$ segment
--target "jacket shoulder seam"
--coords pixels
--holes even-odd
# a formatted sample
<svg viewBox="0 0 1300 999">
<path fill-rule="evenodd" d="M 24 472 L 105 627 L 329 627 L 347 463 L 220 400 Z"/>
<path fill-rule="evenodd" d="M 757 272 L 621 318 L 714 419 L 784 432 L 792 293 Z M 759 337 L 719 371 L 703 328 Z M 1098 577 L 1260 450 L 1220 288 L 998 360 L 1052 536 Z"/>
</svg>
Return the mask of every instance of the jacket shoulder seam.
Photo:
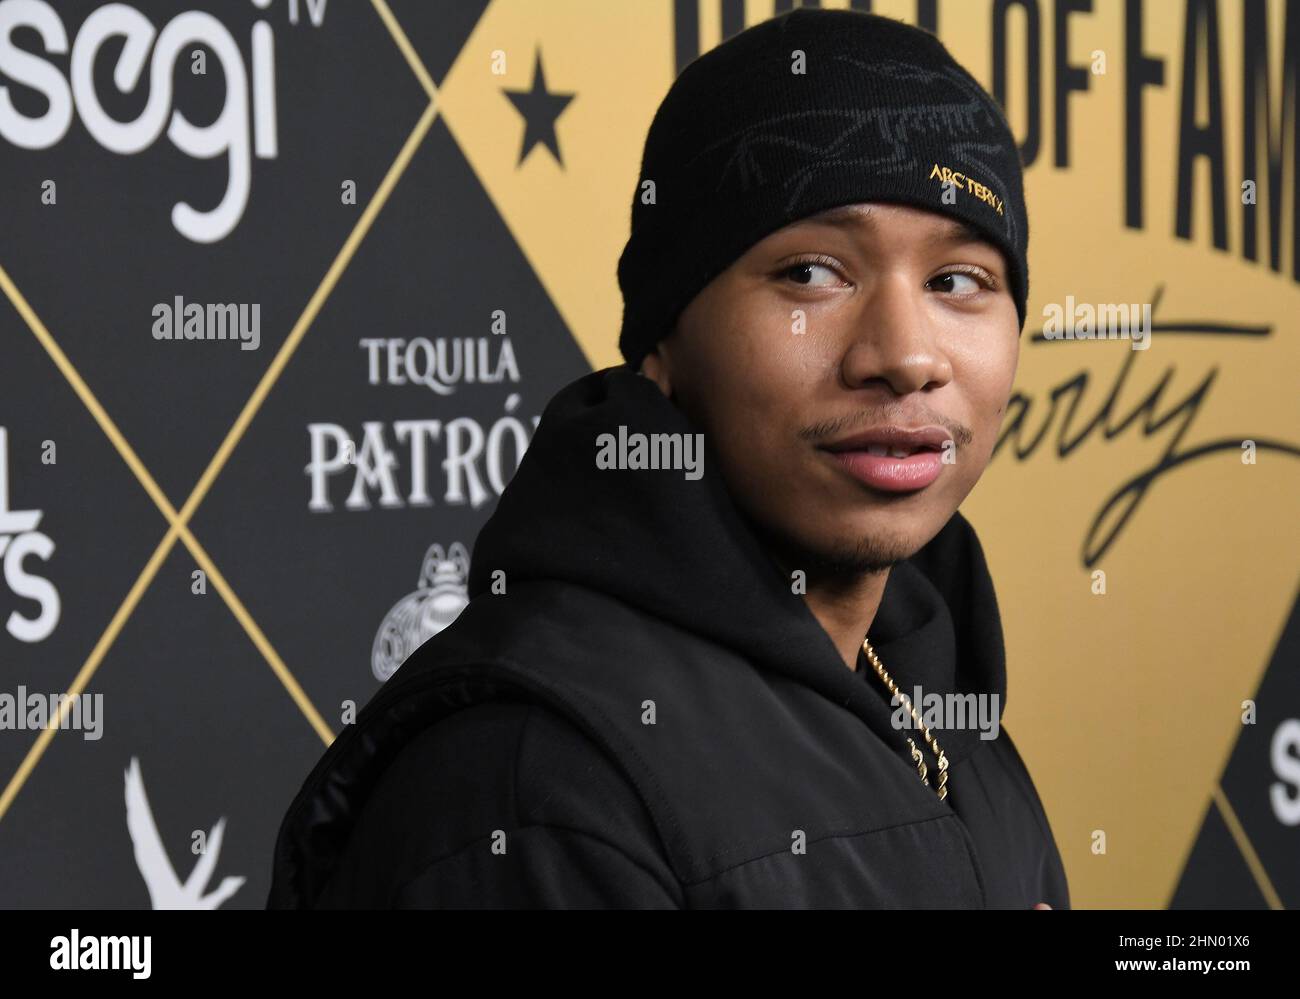
<svg viewBox="0 0 1300 999">
<path fill-rule="evenodd" d="M 645 761 L 635 745 L 620 738 L 610 738 L 618 735 L 618 727 L 605 713 L 599 704 L 586 697 L 579 688 L 564 684 L 558 686 L 546 685 L 545 690 L 565 709 L 561 713 L 614 762 L 623 778 L 627 781 L 650 815 L 675 877 L 680 878 L 671 845 L 679 840 L 681 827 L 674 808 L 660 785 L 654 769 Z M 524 671 L 522 664 L 507 655 L 492 660 L 497 664 L 516 672 Z M 624 758 L 626 754 L 637 765 L 633 766 Z M 642 779 L 649 785 L 642 788 Z M 661 819 L 667 829 L 661 827 Z"/>
<path fill-rule="evenodd" d="M 514 824 L 517 829 L 522 826 L 519 802 L 519 785 L 520 763 L 526 736 L 530 722 L 536 709 L 535 705 L 530 704 L 520 725 L 518 734 L 509 777 L 510 782 L 509 795 Z"/>
<path fill-rule="evenodd" d="M 534 830 L 557 831 L 596 842 L 618 854 L 626 862 L 656 884 L 678 908 L 683 907 L 680 882 L 668 886 L 661 876 L 630 855 L 615 842 L 590 831 L 555 823 L 531 823 L 511 829 L 511 834 Z M 390 898 L 389 907 L 394 908 L 397 897 L 411 885 L 428 875 L 432 869 L 444 863 L 459 859 L 472 848 L 479 847 L 493 838 L 494 833 L 487 833 L 443 855 L 429 861 L 401 881 L 395 888 Z"/>
<path fill-rule="evenodd" d="M 810 844 L 839 839 L 849 839 L 932 822 L 944 822 L 958 819 L 955 813 L 938 815 L 859 830 L 827 833 L 806 841 Z M 681 881 L 684 886 L 702 885 L 750 863 L 786 853 L 788 848 L 783 847 L 752 856 L 719 869 L 701 878 L 691 881 Z M 982 880 L 977 872 L 976 877 L 983 893 Z M 963 845 L 969 855 L 970 849 L 963 839 Z M 718 855 L 714 855 L 711 859 L 715 859 Z"/>
<path fill-rule="evenodd" d="M 1031 811 L 1040 830 L 1047 840 L 1054 843 L 1054 838 L 1040 797 L 1024 762 L 1013 742 L 1008 731 L 1003 727 L 1002 735 L 1006 740 L 1005 748 L 1018 762 L 1021 773 L 1017 773 L 1000 754 L 993 754 L 998 760 L 998 764 L 1009 776 L 1013 785 Z M 1026 789 L 1024 781 L 1033 790 L 1032 796 Z"/>
</svg>

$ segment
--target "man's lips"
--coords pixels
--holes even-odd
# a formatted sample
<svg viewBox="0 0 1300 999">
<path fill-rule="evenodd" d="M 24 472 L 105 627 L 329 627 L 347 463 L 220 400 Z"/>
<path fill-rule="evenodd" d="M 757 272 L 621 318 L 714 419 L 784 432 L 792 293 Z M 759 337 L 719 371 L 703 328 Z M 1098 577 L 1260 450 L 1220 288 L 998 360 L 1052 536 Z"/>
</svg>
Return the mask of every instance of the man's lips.
<svg viewBox="0 0 1300 999">
<path fill-rule="evenodd" d="M 931 426 L 912 429 L 893 426 L 883 426 L 869 429 L 821 447 L 850 475 L 867 485 L 888 492 L 906 492 L 920 490 L 934 482 L 942 470 L 942 449 L 950 440 L 950 435 L 941 428 Z"/>
<path fill-rule="evenodd" d="M 925 426 L 913 429 L 890 425 L 872 427 L 822 447 L 833 452 L 852 450 L 867 450 L 880 447 L 904 450 L 909 454 L 921 450 L 941 451 L 950 439 L 949 432 L 935 426 Z"/>
</svg>

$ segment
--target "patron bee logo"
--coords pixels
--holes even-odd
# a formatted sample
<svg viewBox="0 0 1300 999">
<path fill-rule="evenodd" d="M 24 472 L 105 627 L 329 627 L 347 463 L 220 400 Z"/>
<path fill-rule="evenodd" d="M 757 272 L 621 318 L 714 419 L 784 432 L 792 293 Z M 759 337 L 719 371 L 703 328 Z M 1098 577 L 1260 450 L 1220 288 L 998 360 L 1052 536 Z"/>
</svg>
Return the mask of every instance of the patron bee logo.
<svg viewBox="0 0 1300 999">
<path fill-rule="evenodd" d="M 3 571 L 5 582 L 12 593 L 36 602 L 41 609 L 35 618 L 25 618 L 16 611 L 10 612 L 5 626 L 9 634 L 21 641 L 32 643 L 43 641 L 51 634 L 59 621 L 61 607 L 59 593 L 47 579 L 29 574 L 23 562 L 31 554 L 47 562 L 56 548 L 50 537 L 36 531 L 43 515 L 41 510 L 26 510 L 10 511 L 8 503 L 8 475 L 7 430 L 0 426 L 0 555 L 3 559 Z"/>
<path fill-rule="evenodd" d="M 467 584 L 469 569 L 469 557 L 464 545 L 454 541 L 445 554 L 441 545 L 433 544 L 425 554 L 418 583 L 418 589 L 395 604 L 383 620 L 372 649 L 372 672 L 381 682 L 386 681 L 415 649 L 453 622 L 468 603 Z"/>
<path fill-rule="evenodd" d="M 251 155 L 272 160 L 277 154 L 273 34 L 265 20 L 254 24 L 251 35 L 252 70 L 251 131 L 249 81 L 243 55 L 233 36 L 215 16 L 198 10 L 179 13 L 159 31 L 140 11 L 119 2 L 99 7 L 84 20 L 72 44 L 68 80 L 54 63 L 17 44 L 14 36 L 35 33 L 48 56 L 69 53 L 68 33 L 59 14 L 45 0 L 0 0 L 0 137 L 22 149 L 50 149 L 68 133 L 74 107 L 88 133 L 107 151 L 130 156 L 151 147 L 165 129 L 174 147 L 189 156 L 205 160 L 224 153 L 228 161 L 227 187 L 217 206 L 205 212 L 179 201 L 170 213 L 175 230 L 194 242 L 209 243 L 225 238 L 239 222 L 247 203 L 251 184 Z M 198 127 L 172 106 L 173 80 L 178 61 L 187 62 L 197 45 L 216 53 L 226 91 L 221 113 L 209 124 Z M 136 120 L 122 122 L 108 115 L 95 85 L 94 66 L 102 47 L 117 37 L 123 39 L 113 73 L 113 84 L 124 93 L 135 92 L 148 62 L 148 98 Z M 45 109 L 37 116 L 23 115 L 15 106 L 5 80 L 39 92 Z M 253 0 L 256 6 L 265 7 L 268 0 Z"/>
</svg>

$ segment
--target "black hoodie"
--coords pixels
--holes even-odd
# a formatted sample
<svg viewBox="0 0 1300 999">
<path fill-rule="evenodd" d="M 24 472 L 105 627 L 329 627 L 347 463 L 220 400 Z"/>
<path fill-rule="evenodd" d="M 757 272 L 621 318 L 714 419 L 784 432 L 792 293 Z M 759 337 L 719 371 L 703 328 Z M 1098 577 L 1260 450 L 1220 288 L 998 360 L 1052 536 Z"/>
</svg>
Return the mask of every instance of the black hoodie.
<svg viewBox="0 0 1300 999">
<path fill-rule="evenodd" d="M 561 390 L 546 407 L 530 447 L 474 546 L 468 605 L 455 622 L 415 651 L 328 750 L 290 806 L 276 843 L 269 907 L 1033 907 L 1069 908 L 1064 870 L 1036 790 L 1005 728 L 988 740 L 974 727 L 934 730 L 950 761 L 946 800 L 921 781 L 906 736 L 924 749 L 934 784 L 935 762 L 920 733 L 895 726 L 900 711 L 862 654 L 854 673 L 733 504 L 706 439 L 702 478 L 671 470 L 597 468 L 597 440 L 603 433 L 688 434 L 697 430 L 655 384 L 622 366 L 590 373 Z M 1004 649 L 995 595 L 978 539 L 959 512 L 920 553 L 892 568 L 869 636 L 882 662 L 905 693 L 996 695 L 999 717 L 1006 697 Z"/>
</svg>

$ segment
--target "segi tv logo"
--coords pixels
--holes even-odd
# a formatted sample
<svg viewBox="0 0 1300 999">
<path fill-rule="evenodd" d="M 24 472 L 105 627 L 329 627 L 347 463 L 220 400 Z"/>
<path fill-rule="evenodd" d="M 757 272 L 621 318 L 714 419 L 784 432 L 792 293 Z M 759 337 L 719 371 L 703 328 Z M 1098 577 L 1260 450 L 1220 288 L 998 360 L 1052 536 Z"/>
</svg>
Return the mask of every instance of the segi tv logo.
<svg viewBox="0 0 1300 999">
<path fill-rule="evenodd" d="M 3 561 L 3 577 L 8 589 L 14 594 L 37 602 L 41 608 L 36 618 L 26 618 L 13 611 L 5 622 L 7 632 L 18 640 L 30 643 L 43 641 L 53 632 L 60 618 L 61 607 L 59 593 L 47 579 L 30 574 L 24 567 L 24 561 L 30 554 L 47 561 L 56 548 L 49 536 L 37 531 L 43 513 L 39 510 L 9 511 L 7 429 L 0 426 L 0 557 Z"/>
<path fill-rule="evenodd" d="M 211 243 L 226 237 L 241 220 L 250 195 L 252 158 L 273 159 L 277 156 L 277 121 L 273 30 L 265 20 L 256 21 L 251 30 L 251 72 L 233 35 L 215 15 L 195 10 L 180 12 L 158 30 L 144 14 L 125 3 L 108 3 L 92 12 L 82 23 L 71 46 L 63 19 L 46 0 L 0 0 L 0 138 L 23 149 L 42 150 L 59 144 L 70 128 L 74 108 L 87 132 L 107 151 L 123 155 L 137 154 L 153 146 L 164 132 L 176 150 L 200 160 L 224 155 L 228 162 L 227 186 L 217 206 L 203 211 L 183 201 L 172 206 L 171 220 L 178 233 L 197 243 Z M 209 124 L 198 127 L 173 106 L 173 74 L 191 59 L 198 46 L 211 50 L 219 60 L 226 91 L 220 115 Z M 112 83 L 124 94 L 148 83 L 148 99 L 142 112 L 134 121 L 119 121 L 106 113 L 93 76 L 96 58 L 109 39 L 124 39 L 113 70 Z M 45 112 L 35 116 L 19 113 L 10 94 L 8 83 L 34 90 L 44 98 Z M 47 57 L 70 55 L 67 79 L 55 62 L 16 44 L 15 35 L 37 35 Z M 324 19 L 326 0 L 303 0 L 312 24 L 319 27 Z M 297 24 L 300 12 L 298 0 L 288 0 L 289 23 Z M 253 7 L 266 9 L 272 0 L 252 0 Z"/>
</svg>

